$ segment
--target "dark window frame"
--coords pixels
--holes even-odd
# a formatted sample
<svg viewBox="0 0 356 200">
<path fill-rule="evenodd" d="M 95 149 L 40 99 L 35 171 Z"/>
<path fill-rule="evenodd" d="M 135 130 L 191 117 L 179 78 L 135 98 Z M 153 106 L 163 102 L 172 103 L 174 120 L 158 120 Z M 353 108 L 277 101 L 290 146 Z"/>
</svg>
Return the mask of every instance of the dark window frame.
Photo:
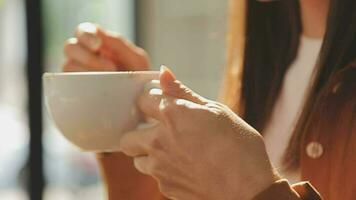
<svg viewBox="0 0 356 200">
<path fill-rule="evenodd" d="M 43 58 L 44 54 L 43 49 L 44 36 L 43 32 L 42 15 L 42 0 L 25 0 L 26 14 L 27 44 L 27 63 L 26 67 L 27 77 L 28 104 L 28 123 L 30 136 L 29 145 L 29 155 L 26 168 L 28 173 L 27 186 L 28 195 L 30 200 L 42 200 L 43 196 L 43 191 L 45 183 L 44 177 L 42 135 L 43 128 L 42 107 L 42 83 L 41 78 L 43 71 Z"/>
<path fill-rule="evenodd" d="M 26 71 L 27 79 L 27 85 L 28 97 L 27 101 L 28 111 L 28 122 L 30 138 L 29 143 L 29 154 L 26 166 L 27 175 L 28 175 L 26 184 L 29 197 L 30 200 L 43 200 L 43 194 L 46 183 L 45 181 L 44 170 L 43 146 L 42 141 L 43 130 L 42 95 L 43 94 L 42 87 L 42 75 L 44 71 L 44 43 L 45 39 L 42 8 L 42 0 L 25 0 L 26 23 L 27 49 Z M 139 29 L 140 24 L 139 20 L 140 0 L 134 0 L 134 21 L 135 25 L 134 29 L 135 33 L 135 43 L 139 45 L 140 43 Z"/>
</svg>

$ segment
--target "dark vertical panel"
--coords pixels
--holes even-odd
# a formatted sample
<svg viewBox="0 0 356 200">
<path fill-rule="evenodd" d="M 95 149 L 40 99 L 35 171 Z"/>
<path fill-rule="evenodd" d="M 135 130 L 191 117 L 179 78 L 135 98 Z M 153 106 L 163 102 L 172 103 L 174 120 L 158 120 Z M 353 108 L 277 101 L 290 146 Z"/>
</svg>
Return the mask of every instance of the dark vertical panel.
<svg viewBox="0 0 356 200">
<path fill-rule="evenodd" d="M 141 4 L 141 0 L 135 0 L 134 3 L 134 26 L 135 36 L 134 41 L 136 45 L 141 46 L 142 42 L 141 44 L 140 31 L 140 11 L 142 8 Z"/>
<path fill-rule="evenodd" d="M 26 13 L 27 35 L 27 67 L 28 89 L 29 93 L 28 98 L 28 112 L 30 133 L 29 156 L 27 168 L 29 173 L 28 182 L 28 191 L 31 200 L 41 200 L 44 186 L 43 163 L 42 134 L 42 94 L 41 77 L 43 70 L 43 35 L 41 19 L 42 18 L 41 7 L 41 0 L 26 0 Z"/>
<path fill-rule="evenodd" d="M 155 1 L 139 0 L 135 0 L 134 11 L 134 22 L 135 40 L 135 44 L 136 44 L 144 49 L 146 44 L 145 38 L 147 37 L 146 34 L 148 34 L 147 30 L 147 23 L 155 23 L 151 21 L 148 21 L 147 17 L 148 17 L 153 14 L 154 14 L 155 11 L 151 9 L 155 6 L 148 6 L 148 4 L 156 4 Z"/>
</svg>

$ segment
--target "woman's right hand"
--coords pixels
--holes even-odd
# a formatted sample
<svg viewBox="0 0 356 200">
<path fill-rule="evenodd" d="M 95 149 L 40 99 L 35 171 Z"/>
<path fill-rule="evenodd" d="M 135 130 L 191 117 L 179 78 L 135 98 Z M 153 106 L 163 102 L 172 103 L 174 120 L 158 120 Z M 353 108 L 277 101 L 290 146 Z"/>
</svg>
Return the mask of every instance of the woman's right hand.
<svg viewBox="0 0 356 200">
<path fill-rule="evenodd" d="M 64 52 L 67 57 L 62 70 L 65 72 L 91 71 L 137 71 L 148 70 L 149 64 L 149 60 L 146 52 L 115 33 L 104 29 L 97 25 L 90 23 L 81 23 L 77 28 L 74 37 L 67 40 L 64 47 Z M 123 199 L 127 200 L 140 199 L 154 200 L 163 199 L 160 194 L 156 181 L 149 176 L 141 174 L 135 169 L 131 158 L 118 151 L 113 153 L 98 153 L 97 158 L 103 179 L 107 188 L 108 199 L 114 199 L 118 200 Z"/>
<path fill-rule="evenodd" d="M 64 46 L 64 52 L 66 57 L 66 61 L 63 65 L 63 71 L 67 72 L 86 71 L 137 71 L 148 70 L 149 64 L 149 59 L 146 52 L 143 49 L 136 46 L 116 33 L 106 30 L 95 24 L 86 22 L 79 24 L 75 32 L 75 37 L 68 39 Z"/>
</svg>

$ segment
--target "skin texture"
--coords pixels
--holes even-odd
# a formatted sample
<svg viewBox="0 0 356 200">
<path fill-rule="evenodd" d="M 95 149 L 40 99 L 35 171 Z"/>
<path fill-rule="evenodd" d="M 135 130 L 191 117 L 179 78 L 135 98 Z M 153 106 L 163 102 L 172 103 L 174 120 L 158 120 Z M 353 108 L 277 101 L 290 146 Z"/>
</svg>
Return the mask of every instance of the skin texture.
<svg viewBox="0 0 356 200">
<path fill-rule="evenodd" d="M 134 157 L 135 167 L 142 173 L 153 176 L 157 180 L 161 192 L 170 199 L 210 200 L 221 199 L 231 200 L 236 199 L 250 199 L 276 181 L 278 177 L 274 174 L 266 152 L 263 140 L 259 133 L 240 118 L 224 105 L 204 98 L 195 93 L 175 79 L 174 75 L 168 69 L 162 68 L 160 78 L 161 89 L 155 88 L 145 92 L 139 99 L 138 105 L 142 112 L 148 117 L 154 118 L 158 121 L 150 128 L 132 131 L 124 135 L 120 143 L 120 150 L 129 156 Z"/>
</svg>

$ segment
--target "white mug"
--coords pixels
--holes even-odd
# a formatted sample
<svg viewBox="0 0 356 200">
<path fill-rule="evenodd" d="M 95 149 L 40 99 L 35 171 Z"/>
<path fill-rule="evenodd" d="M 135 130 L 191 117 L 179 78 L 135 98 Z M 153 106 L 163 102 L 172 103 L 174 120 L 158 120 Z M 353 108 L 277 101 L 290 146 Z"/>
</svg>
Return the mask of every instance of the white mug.
<svg viewBox="0 0 356 200">
<path fill-rule="evenodd" d="M 43 84 L 46 107 L 53 121 L 64 137 L 76 146 L 85 151 L 106 152 L 117 151 L 118 147 L 119 141 L 123 133 L 135 129 L 140 121 L 140 116 L 136 106 L 137 97 L 141 94 L 145 85 L 155 79 L 159 79 L 159 72 L 155 71 L 141 71 L 139 72 L 86 72 L 64 73 L 45 73 L 43 76 Z"/>
</svg>

